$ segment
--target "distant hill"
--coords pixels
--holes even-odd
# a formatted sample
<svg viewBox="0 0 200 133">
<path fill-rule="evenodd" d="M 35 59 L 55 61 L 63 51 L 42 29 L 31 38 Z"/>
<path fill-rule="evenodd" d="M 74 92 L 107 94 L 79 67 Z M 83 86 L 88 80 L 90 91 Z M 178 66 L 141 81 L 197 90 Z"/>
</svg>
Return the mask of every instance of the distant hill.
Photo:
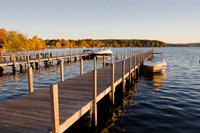
<svg viewBox="0 0 200 133">
<path fill-rule="evenodd" d="M 171 43 L 167 43 L 167 47 L 200 47 L 200 43 L 183 43 L 185 44 L 181 43 L 175 44 Z"/>
</svg>

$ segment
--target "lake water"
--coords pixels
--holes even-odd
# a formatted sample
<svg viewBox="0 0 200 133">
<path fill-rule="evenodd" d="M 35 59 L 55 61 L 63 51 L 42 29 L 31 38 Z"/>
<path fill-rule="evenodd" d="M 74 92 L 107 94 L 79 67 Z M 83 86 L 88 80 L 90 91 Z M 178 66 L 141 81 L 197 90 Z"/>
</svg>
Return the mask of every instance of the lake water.
<svg viewBox="0 0 200 133">
<path fill-rule="evenodd" d="M 155 51 L 158 52 L 163 52 L 165 58 L 167 62 L 166 73 L 162 75 L 153 75 L 155 76 L 142 75 L 128 97 L 124 100 L 123 111 L 112 126 L 110 125 L 102 131 L 113 132 L 142 133 L 200 133 L 200 61 L 200 47 L 190 48 L 174 47 L 172 48 L 156 48 Z"/>
<path fill-rule="evenodd" d="M 200 55 L 200 47 L 175 47 L 169 48 L 154 48 L 155 52 L 162 52 L 167 62 L 166 72 L 161 75 L 148 75 L 142 74 L 136 82 L 135 86 L 131 89 L 123 100 L 123 104 L 121 104 L 119 108 L 115 110 L 115 117 L 106 119 L 104 126 L 99 132 L 107 132 L 118 133 L 120 132 L 135 133 L 199 133 L 200 131 Z M 0 77 L 0 102 L 4 102 L 8 99 L 12 99 L 28 92 L 27 73 L 14 76 L 8 76 Z M 49 84 L 55 83 L 59 82 L 59 66 L 56 65 L 48 69 L 34 70 L 34 88 L 39 89 L 48 88 Z M 79 62 L 69 64 L 65 64 L 65 79 L 72 78 L 79 75 Z M 84 73 L 92 70 L 93 66 L 92 67 L 93 60 L 84 60 Z M 119 53 L 131 50 L 138 50 L 139 48 L 114 48 L 112 49 L 115 53 Z M 97 64 L 98 68 L 102 67 L 102 60 L 98 60 Z M 146 50 L 151 48 L 140 48 Z"/>
</svg>

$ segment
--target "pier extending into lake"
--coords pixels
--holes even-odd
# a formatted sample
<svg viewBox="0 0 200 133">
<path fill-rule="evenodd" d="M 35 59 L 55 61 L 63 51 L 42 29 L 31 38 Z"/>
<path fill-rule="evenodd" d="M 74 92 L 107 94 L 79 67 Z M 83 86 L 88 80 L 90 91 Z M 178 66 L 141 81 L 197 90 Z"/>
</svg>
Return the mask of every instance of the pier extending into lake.
<svg viewBox="0 0 200 133">
<path fill-rule="evenodd" d="M 57 64 L 60 64 L 61 61 L 68 62 L 77 61 L 81 59 L 91 59 L 92 57 L 92 55 L 87 53 L 82 53 L 82 51 L 78 51 L 80 52 L 70 50 L 68 54 L 65 50 L 64 53 L 61 53 L 61 52 L 54 54 L 51 52 L 30 52 L 32 53 L 25 52 L 21 53 L 23 52 L 8 53 L 4 54 L 5 53 L 1 52 L 0 57 L 0 76 L 4 74 L 3 71 L 5 66 L 11 66 L 12 68 L 12 74 L 16 74 L 17 69 L 16 71 L 17 65 L 18 65 L 19 70 L 17 71 L 22 72 L 30 65 L 33 68 L 37 69 L 41 68 L 41 63 L 43 63 L 43 66 L 46 67 L 53 65 L 53 61 L 57 61 Z"/>
<path fill-rule="evenodd" d="M 92 117 L 92 124 L 94 128 L 97 127 L 97 118 L 97 109 L 97 103 L 109 94 L 112 105 L 114 105 L 115 99 L 116 86 L 122 83 L 122 91 L 125 87 L 126 78 L 129 83 L 137 77 L 141 68 L 140 67 L 143 61 L 153 56 L 153 50 L 143 52 L 135 52 L 131 51 L 128 58 L 124 58 L 120 61 L 103 67 L 98 69 L 96 67 L 96 56 L 94 59 L 94 67 L 93 71 L 86 73 L 71 79 L 65 80 L 62 79 L 59 83 L 50 85 L 50 88 L 35 91 L 29 94 L 12 99 L 0 104 L 0 131 L 6 133 L 14 132 L 35 133 L 35 132 L 42 133 L 50 132 L 57 133 L 61 133 L 65 131 L 78 120 L 84 115 L 89 112 Z M 63 77 L 62 71 L 60 76 Z M 65 70 L 62 67 L 61 71 Z"/>
</svg>

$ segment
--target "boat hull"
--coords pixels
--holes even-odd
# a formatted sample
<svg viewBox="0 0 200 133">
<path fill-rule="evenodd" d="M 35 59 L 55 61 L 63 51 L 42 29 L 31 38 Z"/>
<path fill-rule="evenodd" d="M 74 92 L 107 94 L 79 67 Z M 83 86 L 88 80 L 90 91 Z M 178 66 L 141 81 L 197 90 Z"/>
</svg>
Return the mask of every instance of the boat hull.
<svg viewBox="0 0 200 133">
<path fill-rule="evenodd" d="M 143 63 L 144 70 L 145 72 L 160 73 L 165 72 L 166 68 L 166 62 L 165 61 L 153 62 L 150 61 Z"/>
</svg>

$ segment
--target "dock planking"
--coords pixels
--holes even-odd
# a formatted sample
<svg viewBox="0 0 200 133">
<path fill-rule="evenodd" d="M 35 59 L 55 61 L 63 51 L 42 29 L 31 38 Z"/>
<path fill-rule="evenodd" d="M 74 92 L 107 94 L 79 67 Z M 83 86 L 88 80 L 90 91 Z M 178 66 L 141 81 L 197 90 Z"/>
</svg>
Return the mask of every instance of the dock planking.
<svg viewBox="0 0 200 133">
<path fill-rule="evenodd" d="M 50 92 L 49 88 L 45 88 L 47 89 L 37 90 L 31 94 L 27 94 L 14 99 L 7 100 L 6 102 L 0 104 L 0 131 L 5 133 L 16 132 L 24 133 L 26 132 L 33 133 L 37 132 L 42 133 L 51 132 L 53 127 L 52 118 L 52 114 L 51 110 L 52 106 L 50 101 L 51 99 Z M 86 113 L 92 109 L 93 103 L 93 85 L 94 87 L 93 80 L 94 76 L 93 71 L 81 75 L 58 83 L 59 119 L 59 132 L 64 132 L 68 128 Z M 96 97 L 97 102 L 101 100 L 106 95 L 111 92 L 112 80 L 112 76 L 111 65 L 109 65 L 104 67 L 97 69 L 97 99 Z M 133 68 L 134 62 L 136 61 L 132 61 L 131 71 L 129 66 L 130 60 L 128 57 L 125 61 L 125 72 L 123 76 L 122 74 L 123 66 L 122 61 L 115 63 L 114 76 L 114 86 L 116 86 L 122 82 L 123 78 L 128 78 L 130 71 L 133 72 L 138 66 L 141 62 L 140 63 L 138 58 L 136 62 L 136 68 Z M 136 58 L 130 57 L 134 60 Z"/>
</svg>

